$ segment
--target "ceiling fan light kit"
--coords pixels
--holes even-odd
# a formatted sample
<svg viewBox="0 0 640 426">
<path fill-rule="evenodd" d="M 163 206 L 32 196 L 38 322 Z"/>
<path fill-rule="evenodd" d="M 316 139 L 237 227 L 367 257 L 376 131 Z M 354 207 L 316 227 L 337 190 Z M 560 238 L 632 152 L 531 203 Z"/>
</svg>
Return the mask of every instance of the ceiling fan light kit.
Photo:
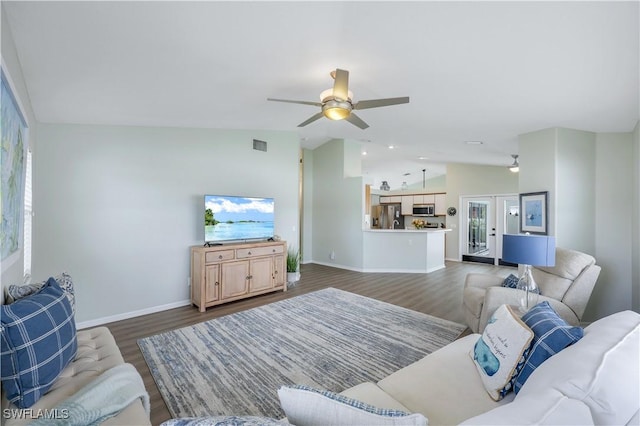
<svg viewBox="0 0 640 426">
<path fill-rule="evenodd" d="M 519 171 L 519 164 L 518 159 L 519 155 L 515 154 L 510 155 L 513 157 L 514 161 L 514 163 L 508 167 L 510 171 L 514 173 L 518 173 Z"/>
<path fill-rule="evenodd" d="M 352 106 L 350 102 L 344 101 L 340 101 L 333 99 L 323 103 L 322 109 L 324 116 L 332 120 L 341 120 L 347 118 L 351 114 Z"/>
<path fill-rule="evenodd" d="M 365 100 L 354 103 L 352 102 L 353 94 L 348 88 L 348 84 L 349 72 L 341 69 L 336 69 L 329 74 L 335 79 L 333 88 L 325 90 L 320 95 L 321 102 L 300 101 L 271 98 L 267 98 L 268 101 L 272 101 L 294 103 L 321 107 L 321 111 L 298 125 L 298 127 L 303 127 L 323 117 L 323 116 L 332 120 L 345 120 L 361 129 L 365 129 L 370 126 L 351 111 L 357 110 L 409 103 L 409 97 L 405 97 Z"/>
</svg>

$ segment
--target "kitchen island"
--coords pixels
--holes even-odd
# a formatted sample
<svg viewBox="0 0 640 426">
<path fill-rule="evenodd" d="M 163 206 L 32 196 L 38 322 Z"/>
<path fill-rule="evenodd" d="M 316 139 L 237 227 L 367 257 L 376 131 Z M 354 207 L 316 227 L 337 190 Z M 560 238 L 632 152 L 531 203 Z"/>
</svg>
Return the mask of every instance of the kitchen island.
<svg viewBox="0 0 640 426">
<path fill-rule="evenodd" d="M 414 273 L 429 273 L 445 267 L 445 233 L 451 230 L 446 228 L 429 228 L 425 229 L 369 229 L 363 230 L 363 272 L 391 272 Z"/>
</svg>

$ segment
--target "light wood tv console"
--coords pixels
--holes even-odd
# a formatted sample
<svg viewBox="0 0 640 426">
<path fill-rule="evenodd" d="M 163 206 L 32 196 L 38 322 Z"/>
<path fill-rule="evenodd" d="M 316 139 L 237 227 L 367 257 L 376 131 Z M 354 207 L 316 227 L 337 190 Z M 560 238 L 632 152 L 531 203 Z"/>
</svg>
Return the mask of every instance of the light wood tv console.
<svg viewBox="0 0 640 426">
<path fill-rule="evenodd" d="M 287 291 L 286 274 L 286 241 L 271 241 L 265 242 L 230 244 L 215 246 L 191 246 L 191 303 L 199 307 L 200 312 L 204 312 L 208 307 L 265 293 L 281 290 Z"/>
</svg>

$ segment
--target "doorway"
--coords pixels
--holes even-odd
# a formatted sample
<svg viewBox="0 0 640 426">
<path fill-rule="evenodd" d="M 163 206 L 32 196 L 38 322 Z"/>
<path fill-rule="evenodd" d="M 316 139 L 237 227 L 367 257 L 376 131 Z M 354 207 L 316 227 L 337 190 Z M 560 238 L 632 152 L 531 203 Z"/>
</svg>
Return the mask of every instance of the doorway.
<svg viewBox="0 0 640 426">
<path fill-rule="evenodd" d="M 502 236 L 506 233 L 518 233 L 518 195 L 492 195 L 491 196 L 469 197 L 462 197 L 461 204 L 462 208 L 461 223 L 461 251 L 461 257 L 463 261 L 467 261 L 492 264 L 502 264 Z"/>
</svg>

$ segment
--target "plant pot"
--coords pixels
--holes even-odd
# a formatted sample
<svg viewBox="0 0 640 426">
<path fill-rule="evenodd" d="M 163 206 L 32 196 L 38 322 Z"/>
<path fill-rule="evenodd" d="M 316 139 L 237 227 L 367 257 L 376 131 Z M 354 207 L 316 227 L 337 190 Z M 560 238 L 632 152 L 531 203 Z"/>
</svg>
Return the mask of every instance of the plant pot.
<svg viewBox="0 0 640 426">
<path fill-rule="evenodd" d="M 287 281 L 288 283 L 292 283 L 296 282 L 300 280 L 300 273 L 299 271 L 297 272 L 287 272 Z"/>
</svg>

